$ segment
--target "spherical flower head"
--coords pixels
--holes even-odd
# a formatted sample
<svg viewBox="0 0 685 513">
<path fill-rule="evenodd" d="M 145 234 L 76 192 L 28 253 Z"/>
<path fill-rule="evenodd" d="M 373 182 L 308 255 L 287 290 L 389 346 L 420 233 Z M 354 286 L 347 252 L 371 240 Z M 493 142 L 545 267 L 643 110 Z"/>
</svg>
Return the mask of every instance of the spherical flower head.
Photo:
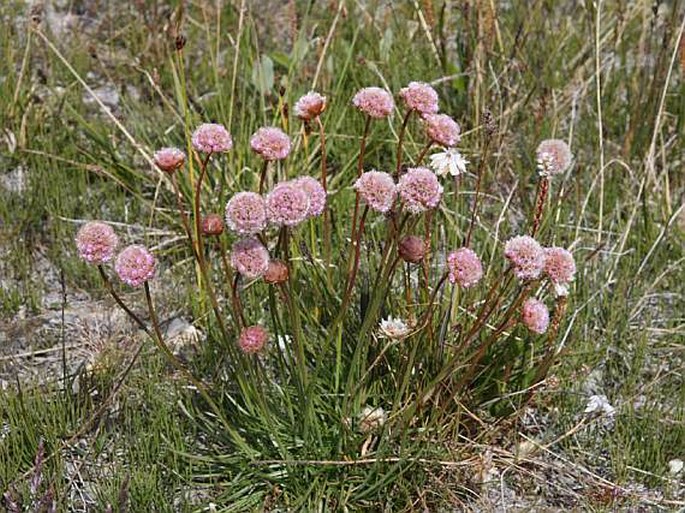
<svg viewBox="0 0 685 513">
<path fill-rule="evenodd" d="M 443 188 L 440 184 L 435 174 L 428 169 L 423 167 L 409 168 L 405 174 L 400 177 L 398 187 L 399 196 L 404 203 L 404 207 L 411 213 L 418 214 L 436 207 L 439 203 L 443 192 Z"/>
<path fill-rule="evenodd" d="M 251 149 L 267 161 L 272 161 L 285 159 L 289 154 L 291 147 L 290 137 L 281 130 L 275 127 L 261 127 L 252 136 L 250 142 Z"/>
<path fill-rule="evenodd" d="M 261 352 L 268 340 L 269 336 L 267 330 L 261 326 L 257 325 L 253 325 L 245 328 L 240 332 L 238 343 L 241 350 L 247 354 L 255 354 Z"/>
<path fill-rule="evenodd" d="M 307 217 L 315 217 L 321 215 L 325 209 L 327 198 L 326 192 L 319 181 L 314 178 L 307 176 L 303 176 L 292 181 L 294 186 L 303 189 L 308 196 L 309 202 L 309 208 Z"/>
<path fill-rule="evenodd" d="M 112 227 L 104 223 L 97 221 L 91 221 L 82 226 L 79 230 L 75 239 L 79 256 L 85 261 L 90 264 L 100 265 L 111 260 L 119 243 L 119 240 Z"/>
<path fill-rule="evenodd" d="M 311 121 L 320 115 L 326 109 L 326 99 L 327 98 L 316 92 L 312 91 L 302 96 L 295 104 L 294 109 L 295 115 L 300 119 L 306 121 Z"/>
<path fill-rule="evenodd" d="M 400 340 L 406 337 L 410 332 L 410 328 L 402 319 L 398 318 L 389 317 L 380 321 L 379 332 L 380 337 L 395 340 Z"/>
<path fill-rule="evenodd" d="M 530 236 L 516 236 L 508 241 L 505 246 L 504 255 L 509 260 L 513 267 L 514 274 L 521 280 L 533 280 L 539 278 L 545 266 L 545 252 L 538 242 Z"/>
<path fill-rule="evenodd" d="M 222 234 L 224 230 L 224 224 L 222 219 L 220 215 L 211 213 L 203 217 L 201 223 L 202 233 L 206 236 L 217 236 Z"/>
<path fill-rule="evenodd" d="M 258 239 L 250 237 L 238 241 L 233 244 L 231 254 L 231 264 L 236 271 L 246 278 L 251 279 L 262 277 L 267 272 L 270 260 L 268 251 Z"/>
<path fill-rule="evenodd" d="M 252 235 L 260 232 L 266 228 L 267 224 L 267 219 L 266 204 L 263 198 L 258 193 L 244 191 L 236 194 L 229 200 L 226 206 L 225 213 L 226 223 L 230 230 L 241 235 Z"/>
<path fill-rule="evenodd" d="M 366 434 L 380 430 L 387 421 L 387 414 L 382 407 L 374 408 L 366 405 L 358 415 L 358 428 L 361 433 Z"/>
<path fill-rule="evenodd" d="M 549 277 L 553 284 L 558 295 L 567 295 L 568 291 L 568 284 L 575 278 L 576 267 L 573 255 L 566 249 L 559 247 L 544 248 L 545 256 L 545 261 L 544 272 Z"/>
<path fill-rule="evenodd" d="M 394 101 L 392 95 L 384 89 L 377 87 L 368 87 L 362 89 L 355 94 L 352 101 L 353 106 L 362 112 L 373 118 L 380 119 L 385 118 L 392 114 L 394 107 Z"/>
<path fill-rule="evenodd" d="M 539 145 L 536 151 L 536 155 L 539 175 L 548 177 L 563 173 L 569 168 L 573 160 L 573 156 L 567 142 L 557 139 L 543 140 Z"/>
<path fill-rule="evenodd" d="M 286 282 L 289 276 L 289 270 L 287 265 L 283 261 L 279 260 L 273 260 L 269 262 L 267 271 L 264 276 L 265 282 L 269 284 L 278 284 Z"/>
<path fill-rule="evenodd" d="M 528 298 L 524 303 L 522 309 L 522 320 L 525 326 L 531 331 L 538 334 L 542 334 L 547 331 L 549 324 L 549 311 L 543 302 L 533 298 Z"/>
<path fill-rule="evenodd" d="M 426 252 L 426 246 L 424 240 L 417 236 L 409 235 L 404 237 L 399 241 L 398 250 L 399 255 L 405 262 L 412 263 L 418 263 L 422 261 Z"/>
<path fill-rule="evenodd" d="M 115 263 L 115 270 L 120 279 L 125 283 L 134 287 L 138 287 L 154 277 L 156 265 L 156 261 L 153 255 L 144 247 L 140 245 L 130 245 L 123 250 L 118 256 Z"/>
<path fill-rule="evenodd" d="M 423 116 L 426 132 L 430 140 L 445 147 L 454 147 L 460 140 L 460 128 L 459 124 L 446 114 L 430 114 Z"/>
<path fill-rule="evenodd" d="M 310 207 L 309 197 L 306 191 L 290 181 L 280 183 L 267 195 L 266 200 L 267 215 L 270 222 L 275 225 L 292 227 L 300 223 L 306 219 L 309 213 Z"/>
<path fill-rule="evenodd" d="M 363 173 L 355 182 L 353 187 L 359 194 L 362 200 L 372 209 L 378 212 L 387 213 L 392 207 L 397 194 L 397 188 L 391 175 L 387 173 L 373 170 Z"/>
<path fill-rule="evenodd" d="M 449 281 L 453 284 L 457 283 L 464 288 L 470 288 L 479 282 L 483 275 L 483 270 L 481 261 L 474 251 L 468 248 L 461 248 L 448 254 L 447 263 L 449 274 Z"/>
<path fill-rule="evenodd" d="M 154 163 L 163 171 L 170 174 L 183 166 L 186 158 L 185 153 L 179 149 L 174 147 L 167 147 L 159 150 L 154 153 Z"/>
<path fill-rule="evenodd" d="M 412 81 L 406 87 L 401 89 L 399 95 L 408 109 L 416 111 L 422 115 L 433 114 L 437 113 L 439 109 L 438 104 L 438 95 L 431 85 L 425 83 Z"/>
<path fill-rule="evenodd" d="M 231 151 L 233 145 L 232 137 L 222 124 L 207 123 L 199 126 L 192 134 L 192 145 L 197 151 L 205 153 L 219 153 Z"/>
</svg>

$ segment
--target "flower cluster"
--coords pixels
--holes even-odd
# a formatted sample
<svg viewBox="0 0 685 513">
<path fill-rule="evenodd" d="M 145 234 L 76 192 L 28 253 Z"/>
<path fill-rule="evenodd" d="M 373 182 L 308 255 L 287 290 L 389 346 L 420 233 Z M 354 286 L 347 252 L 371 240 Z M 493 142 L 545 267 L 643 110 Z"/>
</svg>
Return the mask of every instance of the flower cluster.
<svg viewBox="0 0 685 513">
<path fill-rule="evenodd" d="M 281 160 L 286 158 L 290 152 L 291 146 L 290 138 L 280 129 L 273 127 L 262 127 L 257 130 L 250 140 L 250 145 L 251 149 L 265 160 L 270 161 Z"/>
</svg>

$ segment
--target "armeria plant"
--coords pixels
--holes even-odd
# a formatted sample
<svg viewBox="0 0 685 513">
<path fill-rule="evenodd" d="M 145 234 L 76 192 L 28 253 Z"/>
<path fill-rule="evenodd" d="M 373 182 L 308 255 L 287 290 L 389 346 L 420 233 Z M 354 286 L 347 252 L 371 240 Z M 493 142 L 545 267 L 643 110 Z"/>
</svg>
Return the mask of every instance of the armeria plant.
<svg viewBox="0 0 685 513">
<path fill-rule="evenodd" d="M 306 93 L 291 109 L 301 122 L 259 128 L 248 142 L 258 164 L 251 190 L 229 191 L 223 215 L 204 211 L 211 202 L 203 182 L 209 174 L 226 167 L 235 144 L 228 130 L 220 124 L 201 124 L 189 137 L 190 156 L 177 148 L 162 148 L 153 157 L 174 192 L 174 202 L 194 266 L 201 306 L 211 315 L 198 316 L 214 346 L 216 369 L 179 360 L 166 343 L 149 285 L 159 272 L 156 257 L 142 245 L 130 245 L 114 257 L 119 240 L 110 225 L 94 220 L 81 228 L 76 238 L 80 257 L 98 267 L 105 287 L 125 312 L 147 333 L 170 363 L 198 390 L 198 415 L 222 434 L 224 456 L 269 465 L 260 475 L 265 482 L 276 481 L 287 489 L 287 479 L 298 475 L 298 462 L 351 462 L 373 454 L 377 461 L 402 461 L 469 427 L 476 413 L 489 406 L 492 415 L 509 415 L 525 404 L 546 376 L 559 351 L 557 338 L 576 269 L 572 254 L 562 247 L 544 247 L 550 181 L 570 169 L 573 157 L 565 141 L 543 140 L 537 150 L 538 193 L 529 221 L 508 239 L 495 245 L 477 244 L 489 231 L 478 211 L 486 199 L 481 191 L 490 138 L 496 137 L 495 119 L 486 114 L 480 127 L 486 153 L 478 159 L 470 202 L 459 199 L 471 178 L 466 160 L 457 148 L 462 136 L 458 122 L 438 109 L 438 93 L 427 83 L 413 82 L 399 92 L 400 107 L 390 92 L 377 86 L 361 89 L 350 102 L 363 121 L 355 172 L 335 177 L 339 186 L 331 191 L 324 120 L 328 99 L 316 92 Z M 371 169 L 366 149 L 377 123 L 390 123 L 394 112 L 402 111 L 392 169 Z M 143 287 L 151 326 L 130 309 L 111 280 L 110 260 L 119 279 L 130 287 Z M 288 161 L 318 136 L 320 170 L 316 176 L 303 176 Z M 410 130 L 422 127 L 424 143 L 415 155 L 404 146 Z M 456 233 L 445 235 L 445 226 L 459 226 Z M 286 130 L 299 129 L 292 141 Z"/>
</svg>

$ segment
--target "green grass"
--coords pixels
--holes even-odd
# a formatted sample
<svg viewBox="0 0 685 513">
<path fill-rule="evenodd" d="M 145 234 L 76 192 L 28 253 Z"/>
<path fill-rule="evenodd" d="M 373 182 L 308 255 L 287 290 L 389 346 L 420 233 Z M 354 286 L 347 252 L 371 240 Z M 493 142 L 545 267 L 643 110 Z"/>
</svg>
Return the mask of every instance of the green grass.
<svg viewBox="0 0 685 513">
<path fill-rule="evenodd" d="M 498 121 L 497 146 L 486 168 L 483 190 L 488 194 L 474 240 L 487 262 L 496 255 L 494 234 L 481 227 L 493 227 L 504 210 L 498 239 L 519 233 L 535 200 L 534 150 L 540 140 L 552 136 L 570 140 L 577 163 L 566 181 L 552 183 L 552 212 L 543 231 L 546 242 L 573 247 L 579 269 L 563 333 L 566 348 L 553 370 L 561 384 L 538 393 L 533 404 L 550 423 L 536 438 L 542 445 L 555 441 L 579 423 L 587 399 L 586 378 L 595 371 L 597 388 L 618 409 L 613 428 L 603 428 L 597 418 L 547 448 L 589 469 L 620 488 L 638 481 L 669 493 L 667 462 L 682 455 L 685 440 L 685 396 L 682 376 L 685 298 L 682 280 L 684 238 L 682 165 L 685 83 L 679 55 L 671 63 L 683 15 L 683 2 L 673 1 L 669 11 L 601 2 L 600 19 L 591 2 L 563 5 L 539 0 L 533 8 L 515 2 L 492 13 L 489 2 L 471 2 L 461 11 L 436 2 L 370 2 L 365 10 L 349 1 L 339 16 L 318 3 L 292 2 L 296 20 L 287 9 L 267 24 L 263 13 L 247 10 L 241 24 L 237 2 L 224 6 L 218 17 L 213 2 L 194 2 L 182 15 L 178 4 L 166 10 L 155 2 L 99 13 L 96 24 L 62 38 L 46 29 L 46 37 L 75 70 L 75 75 L 37 33 L 27 30 L 19 5 L 2 5 L 0 14 L 18 22 L 0 38 L 0 108 L 4 128 L 17 144 L 1 143 L 3 170 L 28 169 L 26 191 L 20 195 L 0 188 L 0 241 L 4 250 L 0 304 L 8 323 L 18 311 L 39 312 L 46 285 L 35 269 L 39 251 L 64 273 L 68 288 L 100 295 L 97 274 L 78 261 L 73 250 L 74 220 L 101 218 L 128 224 L 128 239 L 156 245 L 181 233 L 170 189 L 159 182 L 135 146 L 101 109 L 82 100 L 87 95 L 76 76 L 95 87 L 110 82 L 121 95 L 115 115 L 145 152 L 163 145 L 185 146 L 184 116 L 193 124 L 213 120 L 227 124 L 237 144 L 234 152 L 211 169 L 207 208 L 219 212 L 234 190 L 255 187 L 259 165 L 245 143 L 258 126 L 284 123 L 282 107 L 310 89 L 320 64 L 317 87 L 332 100 L 325 114 L 333 204 L 348 212 L 354 200 L 351 184 L 363 120 L 349 108 L 349 100 L 360 86 L 386 84 L 394 92 L 413 79 L 432 81 L 447 76 L 437 87 L 442 107 L 463 125 L 462 149 L 474 168 L 485 142 L 479 127 L 482 109 L 490 109 Z M 259 511 L 272 505 L 295 510 L 408 510 L 454 506 L 470 497 L 469 468 L 450 471 L 430 461 L 478 459 L 488 446 L 508 451 L 521 426 L 501 425 L 492 415 L 511 406 L 506 398 L 473 413 L 488 424 L 445 423 L 438 413 L 428 415 L 429 435 L 400 437 L 374 454 L 403 454 L 403 459 L 351 466 L 335 460 L 338 444 L 360 447 L 365 437 L 339 442 L 339 402 L 319 398 L 313 403 L 315 434 L 291 431 L 299 407 L 288 402 L 298 394 L 292 389 L 251 404 L 231 403 L 235 384 L 218 379 L 217 393 L 252 444 L 263 444 L 262 462 L 247 466 L 225 431 L 151 350 L 146 350 L 109 409 L 72 441 L 118 380 L 123 364 L 80 374 L 77 393 L 61 393 L 61 375 L 39 386 L 12 380 L 0 397 L 0 422 L 9 425 L 9 436 L 0 439 L 0 492 L 16 481 L 24 494 L 40 438 L 48 455 L 44 481 L 54 486 L 60 509 L 66 511 L 83 483 L 72 482 L 66 462 L 81 461 L 99 511 L 118 502 L 122 484 L 128 479 L 129 510 L 171 511 L 182 490 L 203 490 L 197 503 L 177 507 L 192 512 L 214 501 L 221 511 Z M 165 293 L 164 313 L 180 310 L 201 318 L 207 307 L 197 299 L 187 250 L 180 240 L 160 248 L 165 279 L 182 293 Z M 316 310 L 301 308 L 306 326 L 323 327 L 341 298 L 317 284 L 299 285 L 303 305 L 320 304 Z M 365 165 L 386 169 L 394 166 L 397 119 L 393 131 L 385 124 L 374 125 Z M 203 378 L 215 377 L 224 371 L 216 362 L 226 350 L 214 324 L 204 321 L 210 336 L 191 366 Z M 318 173 L 317 138 L 313 138 L 280 172 L 289 176 Z M 174 56 L 172 28 L 183 15 L 185 71 L 190 111 L 185 113 L 179 65 Z M 462 236 L 467 221 L 446 210 L 441 213 L 441 242 L 450 247 Z M 245 301 L 266 313 L 277 298 L 251 287 Z M 410 125 L 406 160 L 418 154 L 423 144 L 418 125 Z M 361 394 L 390 403 L 381 378 Z M 589 491 L 577 506 L 612 510 Z M 336 218 L 334 241 L 348 236 L 345 213 Z M 373 280 L 374 259 L 364 256 L 361 282 Z M 454 211 L 462 212 L 474 182 L 467 180 Z M 508 393 L 513 385 L 499 382 L 484 395 Z M 268 25 L 287 42 L 259 38 Z M 265 318 L 275 328 L 286 329 L 288 317 Z M 369 229 L 373 243 L 382 241 L 379 221 Z M 501 470 L 512 462 L 499 451 L 494 460 Z M 618 501 L 639 502 L 640 496 L 623 491 Z M 328 335 L 319 329 L 307 335 L 320 344 Z M 353 340 L 360 326 L 352 322 L 344 335 Z M 317 460 L 311 465 L 283 462 L 292 459 Z M 304 263 L 300 272 L 317 272 L 315 267 Z M 333 389 L 334 376 L 320 381 Z"/>
</svg>

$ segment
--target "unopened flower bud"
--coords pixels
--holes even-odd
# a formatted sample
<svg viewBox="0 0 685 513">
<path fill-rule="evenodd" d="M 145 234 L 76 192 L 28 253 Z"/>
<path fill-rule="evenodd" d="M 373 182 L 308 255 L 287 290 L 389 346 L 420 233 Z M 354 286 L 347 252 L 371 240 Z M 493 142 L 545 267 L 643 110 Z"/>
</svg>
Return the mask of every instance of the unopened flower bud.
<svg viewBox="0 0 685 513">
<path fill-rule="evenodd" d="M 426 252 L 425 242 L 419 237 L 409 235 L 402 238 L 399 243 L 398 251 L 400 256 L 405 262 L 412 263 L 418 263 L 422 261 Z"/>
<path fill-rule="evenodd" d="M 287 266 L 283 261 L 279 260 L 274 260 L 269 263 L 268 268 L 264 277 L 265 282 L 271 284 L 278 284 L 283 283 L 288 280 L 289 274 L 289 270 Z"/>
<path fill-rule="evenodd" d="M 217 214 L 208 214 L 202 218 L 202 229 L 203 235 L 208 236 L 217 236 L 222 234 L 224 230 L 224 226 L 223 221 L 221 216 Z"/>
</svg>

